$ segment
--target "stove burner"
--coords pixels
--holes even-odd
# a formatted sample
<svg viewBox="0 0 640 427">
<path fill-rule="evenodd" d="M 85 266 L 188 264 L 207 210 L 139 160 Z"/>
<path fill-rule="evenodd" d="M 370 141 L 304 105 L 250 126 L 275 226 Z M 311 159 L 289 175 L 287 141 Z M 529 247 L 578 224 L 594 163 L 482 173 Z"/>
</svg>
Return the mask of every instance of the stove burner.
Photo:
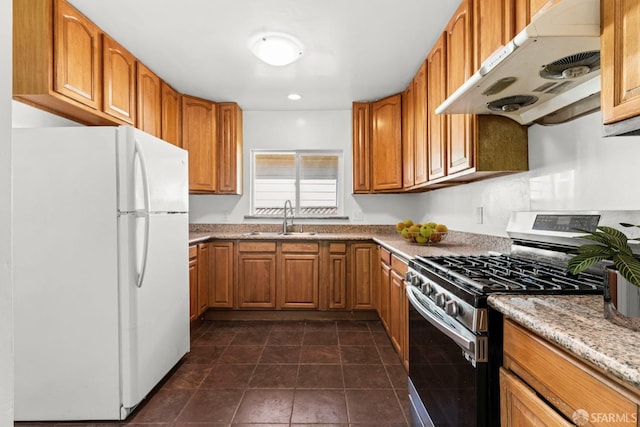
<svg viewBox="0 0 640 427">
<path fill-rule="evenodd" d="M 570 274 L 566 268 L 533 260 L 502 255 L 480 255 L 478 256 L 460 256 L 416 257 L 413 262 L 418 266 L 450 280 L 461 285 L 471 287 L 483 293 L 503 292 L 508 293 L 526 292 L 535 293 L 596 293 L 602 291 L 602 278 L 592 274 L 585 273 L 575 276 Z"/>
</svg>

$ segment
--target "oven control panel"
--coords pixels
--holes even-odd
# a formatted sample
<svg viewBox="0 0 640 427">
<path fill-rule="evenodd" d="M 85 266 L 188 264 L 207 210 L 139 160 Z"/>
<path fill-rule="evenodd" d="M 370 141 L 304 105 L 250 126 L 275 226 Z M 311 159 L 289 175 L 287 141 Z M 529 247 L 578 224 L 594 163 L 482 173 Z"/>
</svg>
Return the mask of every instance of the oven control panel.
<svg viewBox="0 0 640 427">
<path fill-rule="evenodd" d="M 580 230 L 586 230 L 591 232 L 596 231 L 600 219 L 600 215 L 587 215 L 555 214 L 537 214 L 532 229 L 534 230 L 564 232 L 577 232 Z"/>
</svg>

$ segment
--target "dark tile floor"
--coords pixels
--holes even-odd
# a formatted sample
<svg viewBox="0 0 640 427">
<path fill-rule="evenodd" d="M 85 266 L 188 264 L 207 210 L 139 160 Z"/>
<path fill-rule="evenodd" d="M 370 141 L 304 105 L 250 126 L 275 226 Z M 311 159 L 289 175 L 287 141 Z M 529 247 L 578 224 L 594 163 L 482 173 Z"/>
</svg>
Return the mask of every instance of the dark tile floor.
<svg viewBox="0 0 640 427">
<path fill-rule="evenodd" d="M 407 376 L 379 321 L 271 321 L 229 322 L 215 321 L 202 323 L 193 330 L 191 351 L 183 360 L 124 423 L 93 423 L 101 427 L 121 425 L 133 426 L 144 425 L 182 427 L 231 427 L 338 426 L 395 427 L 408 426 Z M 35 425 L 77 426 L 79 423 L 36 423 Z M 33 423 L 15 423 L 20 427 L 25 427 Z"/>
</svg>

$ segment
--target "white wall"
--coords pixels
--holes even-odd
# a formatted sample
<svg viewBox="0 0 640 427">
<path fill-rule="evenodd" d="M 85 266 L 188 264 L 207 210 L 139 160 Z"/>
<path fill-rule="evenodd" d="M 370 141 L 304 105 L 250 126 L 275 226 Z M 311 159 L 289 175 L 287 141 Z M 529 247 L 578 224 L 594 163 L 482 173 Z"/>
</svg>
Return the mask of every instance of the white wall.
<svg viewBox="0 0 640 427">
<path fill-rule="evenodd" d="M 597 112 L 564 124 L 546 127 L 533 124 L 529 129 L 529 171 L 527 172 L 430 192 L 420 195 L 422 205 L 428 216 L 439 222 L 446 222 L 451 229 L 506 236 L 505 230 L 511 210 L 585 210 L 640 209 L 640 136 L 602 138 L 602 114 Z M 476 218 L 477 207 L 483 207 L 483 224 L 478 224 Z"/>
<path fill-rule="evenodd" d="M 350 217 L 349 223 L 376 224 L 395 223 L 397 219 L 418 218 L 425 214 L 419 210 L 420 200 L 414 195 L 351 195 L 352 183 L 352 115 L 350 110 L 342 111 L 244 111 L 243 116 L 244 187 L 242 196 L 197 195 L 190 196 L 190 223 L 240 223 L 245 222 L 244 215 L 249 214 L 250 196 L 250 154 L 252 149 L 343 149 L 344 187 L 343 198 L 345 207 L 344 214 Z"/>
<path fill-rule="evenodd" d="M 0 237 L 0 283 L 0 426 L 6 426 L 13 425 L 13 317 L 12 304 L 13 284 L 12 267 L 12 209 L 11 186 L 11 137 L 12 53 L 11 39 L 12 29 L 11 21 L 12 11 L 12 0 L 0 0 L 0 113 L 0 169 Z"/>
</svg>

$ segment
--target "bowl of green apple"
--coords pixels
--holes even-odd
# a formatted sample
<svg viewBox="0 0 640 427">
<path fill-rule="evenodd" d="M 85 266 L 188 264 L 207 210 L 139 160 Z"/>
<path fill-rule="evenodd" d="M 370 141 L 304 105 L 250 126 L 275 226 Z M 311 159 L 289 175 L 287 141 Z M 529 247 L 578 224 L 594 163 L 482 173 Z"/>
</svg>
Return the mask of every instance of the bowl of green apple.
<svg viewBox="0 0 640 427">
<path fill-rule="evenodd" d="M 448 233 L 448 229 L 446 225 L 439 223 L 433 222 L 415 223 L 411 220 L 406 220 L 396 224 L 396 230 L 404 240 L 405 239 L 408 243 L 420 245 L 430 245 L 439 243 L 445 240 Z"/>
</svg>

